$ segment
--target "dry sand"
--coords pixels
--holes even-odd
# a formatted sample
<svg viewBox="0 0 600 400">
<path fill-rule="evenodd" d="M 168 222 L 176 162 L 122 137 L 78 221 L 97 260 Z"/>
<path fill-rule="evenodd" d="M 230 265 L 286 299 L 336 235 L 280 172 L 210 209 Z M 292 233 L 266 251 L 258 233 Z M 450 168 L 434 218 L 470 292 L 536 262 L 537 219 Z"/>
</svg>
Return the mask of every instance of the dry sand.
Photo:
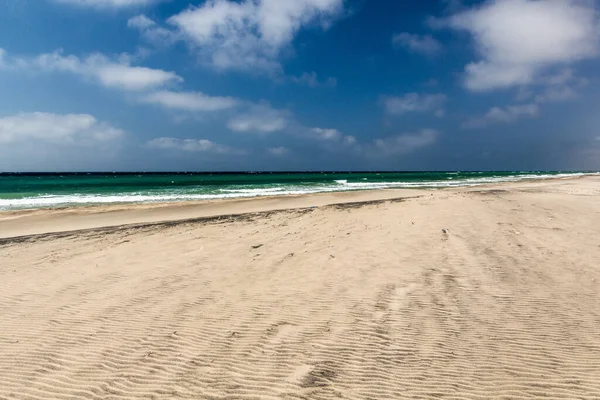
<svg viewBox="0 0 600 400">
<path fill-rule="evenodd" d="M 31 233 L 91 228 L 123 222 L 154 222 L 172 215 L 178 219 L 282 208 L 296 209 L 203 220 L 68 232 L 0 240 L 0 399 L 335 399 L 434 398 L 469 399 L 600 399 L 600 176 L 577 179 L 511 184 L 470 190 L 381 192 L 178 206 L 0 213 L 0 233 L 5 238 Z M 370 203 L 324 206 L 339 201 L 379 199 Z M 383 201 L 394 196 L 412 198 Z"/>
</svg>

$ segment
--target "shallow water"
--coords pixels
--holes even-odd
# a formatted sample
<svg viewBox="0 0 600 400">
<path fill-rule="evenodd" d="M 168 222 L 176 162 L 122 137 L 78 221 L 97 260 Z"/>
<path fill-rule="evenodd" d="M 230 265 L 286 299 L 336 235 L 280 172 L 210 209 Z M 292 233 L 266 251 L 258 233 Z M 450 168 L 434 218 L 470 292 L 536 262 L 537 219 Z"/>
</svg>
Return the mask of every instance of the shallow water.
<svg viewBox="0 0 600 400">
<path fill-rule="evenodd" d="M 576 176 L 584 173 L 580 171 L 570 172 L 548 171 L 522 172 L 513 171 L 509 172 L 369 172 L 249 173 L 86 173 L 0 174 L 0 210 L 10 210 L 30 208 L 49 208 L 79 205 L 162 202 L 251 197 L 394 188 L 439 188 L 469 186 L 501 182 Z"/>
</svg>

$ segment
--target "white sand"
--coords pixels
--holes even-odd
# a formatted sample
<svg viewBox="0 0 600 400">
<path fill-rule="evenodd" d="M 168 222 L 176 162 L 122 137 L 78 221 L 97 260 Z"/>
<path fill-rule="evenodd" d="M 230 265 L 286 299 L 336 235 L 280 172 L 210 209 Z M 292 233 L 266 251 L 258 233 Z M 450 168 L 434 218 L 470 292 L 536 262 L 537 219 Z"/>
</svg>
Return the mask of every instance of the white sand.
<svg viewBox="0 0 600 400">
<path fill-rule="evenodd" d="M 1 237 L 113 225 L 297 207 L 292 210 L 204 221 L 93 230 L 0 240 L 0 399 L 303 399 L 449 398 L 454 399 L 600 399 L 600 177 L 510 184 L 486 188 L 429 192 L 393 191 L 169 206 L 0 213 Z M 307 205 L 420 195 L 407 200 L 301 209 Z"/>
</svg>

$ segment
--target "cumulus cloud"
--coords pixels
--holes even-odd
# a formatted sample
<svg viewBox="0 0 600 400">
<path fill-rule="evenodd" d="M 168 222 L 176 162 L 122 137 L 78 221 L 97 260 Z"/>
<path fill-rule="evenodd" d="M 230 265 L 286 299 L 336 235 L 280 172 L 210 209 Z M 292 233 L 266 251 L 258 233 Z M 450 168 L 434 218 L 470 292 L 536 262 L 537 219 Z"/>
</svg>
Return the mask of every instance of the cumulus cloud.
<svg viewBox="0 0 600 400">
<path fill-rule="evenodd" d="M 33 58 L 26 58 L 20 57 L 10 58 L 5 55 L 3 65 L 8 68 L 15 70 L 28 69 L 45 72 L 62 72 L 71 73 L 96 82 L 104 86 L 126 90 L 137 90 L 152 89 L 184 81 L 183 79 L 173 72 L 137 66 L 131 66 L 127 57 L 121 57 L 117 59 L 111 59 L 103 54 L 95 53 L 83 59 L 73 55 L 64 55 L 61 50 L 50 53 L 42 54 Z"/>
<path fill-rule="evenodd" d="M 343 134 L 339 131 L 336 129 L 313 128 L 312 128 L 311 127 L 310 131 L 313 136 L 318 139 L 323 140 L 338 140 L 342 138 Z"/>
<path fill-rule="evenodd" d="M 118 155 L 126 143 L 126 135 L 124 131 L 106 122 L 103 122 L 88 114 L 58 114 L 42 112 L 30 112 L 0 117 L 0 171 L 29 171 L 104 170 L 114 167 Z"/>
<path fill-rule="evenodd" d="M 166 1 L 164 0 L 53 0 L 54 2 L 59 3 L 67 4 L 76 6 L 100 8 L 124 8 L 129 7 L 151 5 L 149 4 L 157 3 L 160 1 Z"/>
<path fill-rule="evenodd" d="M 578 91 L 582 88 L 587 85 L 588 81 L 584 78 L 578 77 L 574 74 L 573 70 L 569 68 L 565 68 L 557 73 L 542 79 L 543 90 L 535 97 L 535 101 L 539 103 L 568 101 L 578 97 Z"/>
<path fill-rule="evenodd" d="M 577 97 L 577 93 L 573 87 L 566 85 L 559 86 L 551 86 L 547 88 L 541 93 L 535 97 L 535 101 L 539 103 L 552 102 L 558 102 L 571 100 Z"/>
<path fill-rule="evenodd" d="M 170 150 L 174 150 L 190 152 L 201 152 L 221 154 L 238 154 L 243 152 L 243 151 L 219 144 L 206 139 L 184 139 L 169 137 L 161 137 L 150 140 L 147 144 L 148 147 L 157 149 Z"/>
<path fill-rule="evenodd" d="M 136 29 L 143 30 L 156 26 L 156 23 L 152 20 L 146 16 L 142 14 L 140 14 L 129 19 L 127 23 L 128 27 Z"/>
<path fill-rule="evenodd" d="M 183 81 L 180 77 L 174 73 L 161 70 L 142 67 L 134 67 L 126 65 L 118 65 L 106 65 L 102 66 L 93 72 L 104 86 L 113 87 L 129 90 L 140 90 L 164 86 L 169 83 L 178 82 Z"/>
<path fill-rule="evenodd" d="M 438 131 L 431 129 L 423 129 L 415 133 L 404 133 L 380 139 L 374 141 L 371 151 L 372 155 L 388 155 L 386 156 L 407 154 L 421 148 L 434 144 L 437 140 L 439 134 Z"/>
<path fill-rule="evenodd" d="M 4 49 L 0 48 L 0 69 L 4 70 L 13 71 L 20 71 L 21 69 L 25 69 L 30 67 L 29 62 L 23 58 L 15 57 L 10 56 Z"/>
<path fill-rule="evenodd" d="M 343 10 L 343 0 L 244 0 L 240 2 L 225 0 L 208 0 L 200 5 L 191 7 L 170 18 L 168 22 L 176 27 L 199 53 L 201 60 L 220 70 L 232 69 L 243 70 L 258 70 L 277 71 L 280 67 L 278 59 L 283 49 L 291 45 L 292 41 L 301 28 L 310 25 L 317 24 L 326 29 Z"/>
<path fill-rule="evenodd" d="M 45 54 L 39 56 L 33 61 L 33 65 L 43 70 L 52 71 L 70 72 L 85 77 L 94 79 L 104 86 L 118 88 L 128 90 L 142 90 L 165 86 L 166 85 L 183 81 L 183 79 L 173 72 L 130 65 L 124 60 L 111 60 L 107 57 L 101 54 L 93 54 L 82 60 L 73 55 L 65 56 L 60 52 Z"/>
<path fill-rule="evenodd" d="M 310 73 L 306 73 L 306 72 L 299 76 L 294 76 L 290 78 L 292 82 L 297 84 L 307 86 L 311 88 L 322 87 L 335 87 L 337 84 L 337 78 L 329 78 L 324 81 L 320 82 L 317 75 L 314 71 Z"/>
<path fill-rule="evenodd" d="M 63 145 L 78 145 L 91 146 L 101 142 L 108 142 L 119 138 L 125 135 L 123 131 L 106 123 L 98 121 L 95 117 L 87 114 L 58 114 L 38 112 L 32 113 L 21 113 L 16 115 L 0 118 L 0 144 L 15 144 L 26 142 L 30 142 L 35 144 L 48 143 Z"/>
<path fill-rule="evenodd" d="M 345 135 L 337 129 L 329 128 L 323 128 L 315 127 L 309 129 L 309 137 L 322 141 L 327 142 L 332 142 L 341 143 L 347 145 L 354 145 L 357 141 L 355 136 Z"/>
<path fill-rule="evenodd" d="M 353 145 L 357 143 L 357 139 L 355 136 L 347 135 L 345 136 L 344 136 L 342 140 L 344 144 L 349 145 Z"/>
<path fill-rule="evenodd" d="M 186 92 L 158 91 L 140 98 L 139 101 L 144 103 L 155 104 L 163 107 L 169 109 L 193 112 L 211 112 L 224 110 L 233 108 L 240 104 L 240 100 L 230 97 L 209 96 L 201 92 Z"/>
<path fill-rule="evenodd" d="M 284 130 L 290 123 L 290 115 L 288 111 L 274 109 L 265 103 L 250 106 L 248 110 L 236 116 L 229 121 L 227 125 L 231 130 L 236 132 L 268 134 Z"/>
<path fill-rule="evenodd" d="M 465 84 L 468 89 L 474 91 L 483 91 L 533 83 L 549 68 L 563 66 L 598 56 L 600 33 L 599 14 L 593 1 L 579 0 L 489 0 L 482 4 L 458 13 L 445 20 L 444 24 L 454 29 L 468 32 L 473 38 L 480 60 L 469 64 L 465 68 L 466 75 Z"/>
<path fill-rule="evenodd" d="M 403 33 L 395 34 L 392 39 L 393 44 L 399 47 L 402 47 L 412 52 L 422 54 L 428 56 L 433 56 L 440 53 L 442 49 L 442 44 L 430 35 L 421 35 L 404 32 Z"/>
<path fill-rule="evenodd" d="M 279 146 L 281 147 L 276 147 L 268 148 L 267 151 L 270 154 L 274 156 L 283 156 L 288 154 L 289 153 L 289 149 L 288 148 Z"/>
<path fill-rule="evenodd" d="M 576 75 L 571 68 L 565 68 L 552 74 L 540 78 L 535 85 L 523 86 L 519 87 L 515 99 L 520 102 L 532 101 L 538 104 L 553 102 L 560 102 L 569 101 L 578 98 L 580 90 L 588 84 L 588 80 Z"/>
<path fill-rule="evenodd" d="M 142 14 L 129 18 L 127 25 L 128 27 L 139 31 L 144 39 L 157 46 L 166 46 L 172 44 L 180 38 L 175 32 L 160 26 L 153 20 Z"/>
<path fill-rule="evenodd" d="M 500 107 L 493 107 L 482 117 L 473 118 L 463 123 L 463 127 L 471 129 L 482 128 L 497 123 L 511 123 L 516 121 L 521 118 L 528 117 L 530 118 L 539 116 L 539 105 L 531 103 L 529 104 L 510 106 L 504 108 Z"/>
<path fill-rule="evenodd" d="M 383 104 L 386 111 L 389 115 L 401 115 L 413 112 L 432 112 L 441 117 L 444 113 L 444 107 L 447 100 L 447 96 L 443 94 L 428 94 L 408 93 L 401 97 L 394 97 L 392 96 L 383 98 Z"/>
</svg>

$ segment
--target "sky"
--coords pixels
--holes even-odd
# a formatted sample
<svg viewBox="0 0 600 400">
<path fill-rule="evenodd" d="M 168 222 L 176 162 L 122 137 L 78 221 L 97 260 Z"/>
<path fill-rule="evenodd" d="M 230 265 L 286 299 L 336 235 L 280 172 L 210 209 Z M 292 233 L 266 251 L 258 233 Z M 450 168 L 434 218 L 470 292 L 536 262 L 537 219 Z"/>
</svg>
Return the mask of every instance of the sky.
<svg viewBox="0 0 600 400">
<path fill-rule="evenodd" d="M 166 171 L 423 170 L 600 170 L 600 68 L 600 2 L 593 0 L 195 0 L 0 0 L 0 171 Z"/>
</svg>

